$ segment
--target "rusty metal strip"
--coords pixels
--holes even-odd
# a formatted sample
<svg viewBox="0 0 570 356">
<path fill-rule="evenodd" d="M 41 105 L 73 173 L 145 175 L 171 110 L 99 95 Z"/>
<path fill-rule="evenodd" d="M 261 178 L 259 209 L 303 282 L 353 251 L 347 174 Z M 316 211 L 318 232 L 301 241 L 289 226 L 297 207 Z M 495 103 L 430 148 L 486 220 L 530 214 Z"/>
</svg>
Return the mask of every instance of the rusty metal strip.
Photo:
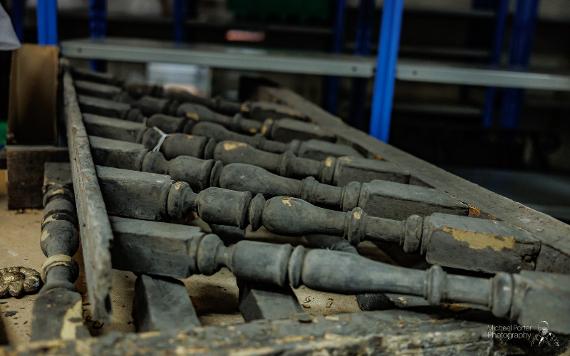
<svg viewBox="0 0 570 356">
<path fill-rule="evenodd" d="M 80 111 L 72 78 L 67 68 L 65 68 L 63 79 L 63 101 L 64 107 L 63 114 L 66 125 L 68 144 L 75 198 L 77 208 L 88 295 L 93 320 L 104 322 L 108 320 L 111 312 L 110 294 L 111 286 L 111 267 L 110 244 L 113 237 L 106 209 L 100 189 L 90 149 L 89 142 Z"/>
</svg>

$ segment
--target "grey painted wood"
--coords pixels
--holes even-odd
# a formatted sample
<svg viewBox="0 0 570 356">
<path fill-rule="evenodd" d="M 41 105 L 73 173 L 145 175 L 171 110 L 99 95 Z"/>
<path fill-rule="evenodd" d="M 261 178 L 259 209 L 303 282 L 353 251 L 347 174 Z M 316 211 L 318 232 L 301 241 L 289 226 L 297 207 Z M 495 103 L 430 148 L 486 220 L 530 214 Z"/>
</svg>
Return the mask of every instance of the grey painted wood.
<svg viewBox="0 0 570 356">
<path fill-rule="evenodd" d="M 363 294 L 357 294 L 356 297 L 359 307 L 363 310 L 381 310 L 392 309 L 396 307 L 401 308 L 406 308 L 429 305 L 428 301 L 421 297 L 400 294 L 388 293 L 365 293 Z M 354 254 L 358 254 L 357 248 L 341 237 L 328 235 L 306 235 L 305 237 L 310 247 L 340 251 Z"/>
<path fill-rule="evenodd" d="M 122 91 L 121 87 L 105 84 L 95 82 L 91 82 L 82 80 L 75 80 L 75 87 L 77 92 L 81 95 L 88 95 L 102 98 L 107 99 L 113 99 L 119 95 Z"/>
<path fill-rule="evenodd" d="M 111 282 L 111 264 L 110 247 L 113 237 L 107 213 L 98 182 L 93 161 L 90 150 L 88 138 L 83 122 L 71 76 L 66 69 L 63 79 L 63 89 L 64 117 L 66 126 L 75 198 L 79 222 L 87 287 L 88 299 L 94 320 L 104 321 L 108 320 L 111 310 L 110 296 Z"/>
<path fill-rule="evenodd" d="M 140 220 L 117 217 L 113 216 L 110 220 L 116 237 L 112 249 L 113 267 L 117 269 L 130 270 L 155 275 L 178 277 L 187 275 L 189 266 L 195 265 L 195 260 L 183 253 L 189 248 L 192 240 L 203 235 L 199 227 Z"/>
<path fill-rule="evenodd" d="M 377 179 L 393 181 L 403 183 L 409 183 L 410 177 L 409 172 L 401 169 L 389 162 L 357 157 L 329 157 L 323 161 L 297 157 L 290 152 L 279 154 L 261 151 L 245 143 L 233 141 L 222 141 L 217 144 L 214 151 L 214 159 L 221 161 L 225 164 L 234 163 L 241 163 L 250 164 L 261 167 L 269 171 L 286 177 L 301 178 L 311 176 L 323 183 L 343 186 L 353 181 L 366 182 Z"/>
<path fill-rule="evenodd" d="M 103 137 L 111 139 L 120 140 L 136 143 L 142 141 L 142 136 L 147 129 L 145 125 L 141 123 L 128 121 L 91 114 L 83 114 L 84 124 L 89 135 Z"/>
<path fill-rule="evenodd" d="M 151 276 L 143 274 L 138 276 L 135 285 L 135 290 L 132 314 L 133 316 L 135 327 L 138 332 L 151 331 L 156 331 L 179 330 L 179 329 L 190 330 L 195 326 L 199 326 L 200 322 L 191 301 L 186 288 L 184 284 L 178 280 L 172 278 Z"/>
<path fill-rule="evenodd" d="M 371 215 L 403 220 L 410 215 L 415 214 L 424 216 L 436 212 L 461 215 L 466 215 L 470 212 L 467 206 L 443 193 L 431 188 L 378 180 L 367 183 L 352 182 L 343 187 L 338 187 L 319 183 L 312 177 L 299 180 L 278 176 L 256 166 L 238 163 L 232 163 L 222 167 L 221 162 L 206 160 L 188 156 L 179 156 L 171 160 L 166 160 L 160 152 L 149 152 L 142 145 L 122 141 L 90 136 L 91 148 L 95 163 L 111 167 L 171 175 L 172 179 L 187 182 L 193 190 L 198 191 L 214 186 L 239 191 L 248 191 L 254 194 L 261 193 L 267 198 L 282 195 L 298 197 L 317 205 L 337 210 L 347 211 L 359 206 Z"/>
<path fill-rule="evenodd" d="M 321 161 L 330 156 L 336 157 L 345 156 L 363 157 L 357 151 L 350 147 L 345 145 L 315 139 L 311 139 L 304 141 L 294 139 L 286 143 L 267 139 L 259 134 L 253 136 L 241 134 L 231 131 L 220 125 L 209 122 L 200 122 L 193 126 L 190 132 L 185 132 L 195 135 L 209 137 L 218 141 L 235 141 L 247 143 L 253 147 L 261 150 L 276 153 L 281 153 L 289 151 L 300 157 L 308 158 Z M 159 123 L 150 119 L 149 118 L 148 125 L 156 124 L 160 127 L 164 127 Z"/>
<path fill-rule="evenodd" d="M 546 315 L 553 331 L 570 335 L 570 315 L 567 301 L 570 297 L 570 276 L 561 274 L 548 274 L 524 270 L 520 274 L 497 273 L 493 278 L 475 277 L 446 273 L 440 266 L 433 266 L 426 270 L 419 270 L 395 266 L 371 260 L 353 253 L 319 249 L 307 250 L 302 246 L 281 245 L 254 241 L 241 241 L 226 248 L 220 238 L 212 234 L 187 237 L 182 243 L 187 248 L 181 249 L 160 267 L 154 255 L 162 253 L 162 248 L 168 255 L 174 246 L 180 244 L 180 236 L 171 242 L 161 236 L 161 244 L 155 242 L 156 238 L 147 234 L 137 238 L 137 248 L 152 251 L 153 257 L 144 259 L 144 255 L 137 256 L 135 251 L 124 247 L 121 253 L 134 263 L 123 268 L 139 273 L 148 273 L 147 269 L 159 270 L 161 274 L 182 278 L 195 274 L 212 275 L 225 266 L 239 279 L 276 286 L 296 288 L 303 285 L 316 290 L 347 294 L 376 293 L 386 292 L 423 297 L 432 305 L 444 303 L 466 303 L 488 308 L 497 317 L 537 324 Z M 123 245 L 121 234 L 117 233 L 117 243 Z M 539 298 L 543 299 L 544 307 L 535 304 Z M 527 312 L 531 307 L 544 311 Z M 175 266 L 174 260 L 179 261 L 180 266 Z"/>
<path fill-rule="evenodd" d="M 44 216 L 42 222 L 42 233 L 40 241 L 40 245 L 44 254 L 48 258 L 42 267 L 44 285 L 33 304 L 32 315 L 31 340 L 47 340 L 63 338 L 76 338 L 89 336 L 89 332 L 83 323 L 82 310 L 83 301 L 81 295 L 75 288 L 74 283 L 78 275 L 78 266 L 72 257 L 76 252 L 79 246 L 79 235 L 76 227 L 77 223 L 76 210 L 73 200 L 71 169 L 69 163 L 46 163 L 44 181 Z"/>
<path fill-rule="evenodd" d="M 285 142 L 289 142 L 295 139 L 303 141 L 303 140 L 316 139 L 333 142 L 336 141 L 336 137 L 326 130 L 324 130 L 319 126 L 314 124 L 293 119 L 286 119 L 288 118 L 279 120 L 267 119 L 264 123 L 260 130 L 261 134 L 276 141 Z"/>
<path fill-rule="evenodd" d="M 105 164 L 112 167 L 140 171 L 142 168 L 143 159 L 149 151 L 142 145 L 125 141 L 114 140 L 95 136 L 89 136 L 90 145 L 94 161 L 97 164 Z"/>
<path fill-rule="evenodd" d="M 469 270 L 491 272 L 505 271 L 512 272 L 524 269 L 534 269 L 536 256 L 540 248 L 540 242 L 527 232 L 492 220 L 436 213 L 426 217 L 412 215 L 403 220 L 396 220 L 370 216 L 358 207 L 346 212 L 335 211 L 318 207 L 298 198 L 279 196 L 267 200 L 259 193 L 254 198 L 249 191 L 240 192 L 211 186 L 195 194 L 187 183 L 172 180 L 170 176 L 98 166 L 97 171 L 103 193 L 111 213 L 122 216 L 141 219 L 171 221 L 183 221 L 196 213 L 205 223 L 232 226 L 243 229 L 250 225 L 254 232 L 262 226 L 272 233 L 291 236 L 300 236 L 308 234 L 325 234 L 341 236 L 353 244 L 366 240 L 399 245 L 405 253 L 424 253 L 428 261 L 446 266 Z"/>
<path fill-rule="evenodd" d="M 114 117 L 135 122 L 144 122 L 145 118 L 139 109 L 130 107 L 132 106 L 127 103 L 110 100 L 84 95 L 80 95 L 77 99 L 82 112 L 105 116 Z"/>
<path fill-rule="evenodd" d="M 259 96 L 262 100 L 277 100 L 298 110 L 308 115 L 313 123 L 317 124 L 334 134 L 357 149 L 370 154 L 380 156 L 404 169 L 409 170 L 413 177 L 436 189 L 445 192 L 471 206 L 474 212 L 479 212 L 485 216 L 499 219 L 510 225 L 523 229 L 531 233 L 541 241 L 542 246 L 536 262 L 536 270 L 549 272 L 570 273 L 570 226 L 545 214 L 539 212 L 492 192 L 411 155 L 372 137 L 343 123 L 341 119 L 332 115 L 314 104 L 287 89 L 265 87 L 260 91 Z"/>
<path fill-rule="evenodd" d="M 261 319 L 267 319 L 271 320 L 286 319 L 296 316 L 299 318 L 303 317 L 304 311 L 290 287 L 285 287 L 277 288 L 273 286 L 247 281 L 242 281 L 238 280 L 239 294 L 239 310 L 246 321 Z"/>
<path fill-rule="evenodd" d="M 401 220 L 406 218 L 410 215 L 414 214 L 422 216 L 426 216 L 436 212 L 455 215 L 469 215 L 469 210 L 468 206 L 444 193 L 434 189 L 408 184 L 404 184 L 387 181 L 375 180 L 368 183 L 363 183 L 358 202 L 358 206 L 371 215 Z"/>
<path fill-rule="evenodd" d="M 223 126 L 233 131 L 241 132 L 245 134 L 260 134 L 268 138 L 278 141 L 285 142 L 289 142 L 295 139 L 301 140 L 312 139 L 318 139 L 328 141 L 335 141 L 335 137 L 329 134 L 318 126 L 310 123 L 294 119 L 285 118 L 276 120 L 269 118 L 262 122 L 246 118 L 239 114 L 232 116 L 228 116 L 214 111 L 203 105 L 189 102 L 180 102 L 171 99 L 155 98 L 148 96 L 142 96 L 134 105 L 140 109 L 144 115 L 162 114 L 173 115 L 184 118 L 184 123 L 179 127 L 184 127 L 184 132 L 189 132 L 196 123 L 203 122 L 212 122 Z"/>
</svg>

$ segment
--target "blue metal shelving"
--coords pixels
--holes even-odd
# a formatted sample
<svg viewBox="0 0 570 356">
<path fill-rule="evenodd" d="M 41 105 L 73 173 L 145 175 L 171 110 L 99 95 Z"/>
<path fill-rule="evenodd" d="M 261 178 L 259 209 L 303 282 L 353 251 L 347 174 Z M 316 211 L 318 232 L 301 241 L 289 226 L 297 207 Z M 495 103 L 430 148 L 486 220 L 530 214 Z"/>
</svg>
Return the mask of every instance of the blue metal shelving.
<svg viewBox="0 0 570 356">
<path fill-rule="evenodd" d="M 355 55 L 364 56 L 369 56 L 371 50 L 370 45 L 372 28 L 373 24 L 375 4 L 374 0 L 360 0 L 358 14 L 355 42 Z M 367 89 L 368 80 L 361 78 L 354 78 L 352 82 L 350 102 L 350 113 L 348 122 L 359 129 L 367 131 L 366 122 L 364 118 L 364 113 L 366 105 Z"/>
<path fill-rule="evenodd" d="M 346 0 L 336 0 L 335 5 L 335 13 L 333 33 L 332 53 L 340 53 L 342 50 L 344 39 L 345 18 Z M 325 94 L 324 103 L 325 109 L 336 115 L 338 108 L 338 94 L 340 83 L 340 78 L 335 76 L 331 76 L 324 79 Z"/>
<path fill-rule="evenodd" d="M 505 34 L 507 17 L 509 8 L 509 0 L 498 0 L 496 4 L 495 15 L 495 27 L 490 63 L 491 67 L 497 67 L 500 63 Z M 493 123 L 493 115 L 497 90 L 495 87 L 490 87 L 486 89 L 483 113 L 483 126 L 487 128 L 491 127 Z"/>
<path fill-rule="evenodd" d="M 524 78 L 520 77 L 522 73 L 496 70 L 492 67 L 489 69 L 446 67 L 435 65 L 400 63 L 397 69 L 399 44 L 404 0 L 385 0 L 383 6 L 376 63 L 371 69 L 375 70 L 369 133 L 383 141 L 388 141 L 390 133 L 392 105 L 394 92 L 395 79 L 467 85 L 499 86 L 503 88 L 505 83 L 513 83 L 513 89 L 504 89 L 501 111 L 501 123 L 503 127 L 516 127 L 523 95 L 522 87 L 537 87 L 537 83 L 529 83 L 537 74 L 530 73 Z M 355 59 L 352 71 L 348 76 L 356 77 L 353 87 L 351 122 L 360 128 L 364 121 L 360 119 L 364 105 L 366 78 L 359 70 L 367 60 L 366 56 L 370 51 L 370 43 L 372 20 L 372 14 L 374 10 L 374 0 L 360 0 L 355 55 L 365 57 Z M 509 64 L 513 70 L 525 70 L 528 66 L 539 0 L 516 0 L 517 4 L 510 46 L 510 57 Z M 57 0 L 38 0 L 37 10 L 38 18 L 38 38 L 40 44 L 57 44 Z M 346 58 L 332 56 L 328 61 L 320 57 L 315 59 L 332 65 L 335 69 L 320 70 L 321 74 L 330 75 L 326 79 L 324 106 L 331 112 L 335 113 L 337 109 L 339 78 L 329 73 L 341 73 L 336 65 L 340 62 L 347 62 Z M 499 65 L 508 12 L 509 0 L 499 0 L 497 4 L 495 36 L 492 51 L 491 65 Z M 90 32 L 92 38 L 103 39 L 106 35 L 106 0 L 90 0 Z M 336 0 L 332 50 L 333 54 L 338 55 L 342 50 L 344 39 L 344 29 L 346 0 Z M 177 45 L 182 44 L 185 40 L 184 22 L 189 0 L 174 0 L 174 38 Z M 490 87 L 486 93 L 483 126 L 491 126 L 495 96 L 498 89 Z M 567 84 L 560 84 L 561 78 L 543 78 L 549 75 L 541 75 L 543 80 L 550 80 L 553 90 L 568 90 L 558 88 L 556 85 L 566 88 Z M 301 72 L 312 72 L 304 65 L 294 67 Z M 277 63 L 270 63 L 272 67 L 287 65 L 288 61 Z M 124 56 L 132 58 L 127 47 Z M 190 63 L 194 57 L 183 57 Z M 116 54 L 120 57 L 106 57 L 110 59 L 118 59 L 123 55 Z M 290 57 L 294 61 L 303 61 L 299 58 Z M 313 69 L 312 74 L 318 74 L 319 70 Z M 102 53 L 91 58 L 101 58 Z M 227 69 L 237 65 L 225 65 Z M 13 16 L 19 12 L 15 8 Z M 189 50 L 181 47 L 181 51 Z"/>
<path fill-rule="evenodd" d="M 371 135 L 383 141 L 387 142 L 389 137 L 396 70 L 396 66 L 398 54 L 400 34 L 404 0 L 385 0 L 380 27 L 376 72 L 374 80 L 374 88 L 372 98 L 372 111 L 369 131 Z"/>
<path fill-rule="evenodd" d="M 88 12 L 90 37 L 93 39 L 101 39 L 106 37 L 107 31 L 107 0 L 89 0 L 89 8 Z M 105 62 L 100 60 L 90 60 L 90 65 L 93 70 L 100 71 L 104 71 L 106 66 Z"/>
<path fill-rule="evenodd" d="M 175 43 L 179 44 L 184 43 L 186 39 L 185 24 L 187 9 L 187 0 L 174 0 L 173 4 L 174 36 Z"/>
<path fill-rule="evenodd" d="M 539 0 L 518 0 L 516 8 L 511 39 L 509 64 L 513 69 L 522 70 L 527 69 L 530 59 L 533 35 L 535 29 Z M 501 108 L 501 126 L 505 128 L 516 128 L 518 124 L 522 102 L 524 94 L 523 90 L 514 88 L 505 90 Z"/>
</svg>

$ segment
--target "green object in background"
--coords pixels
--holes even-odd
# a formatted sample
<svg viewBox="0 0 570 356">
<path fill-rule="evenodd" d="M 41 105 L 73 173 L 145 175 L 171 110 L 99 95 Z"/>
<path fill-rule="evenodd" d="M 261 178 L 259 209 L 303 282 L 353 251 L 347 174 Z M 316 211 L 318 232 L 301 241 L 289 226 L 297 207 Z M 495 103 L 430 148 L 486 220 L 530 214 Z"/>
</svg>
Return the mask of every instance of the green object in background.
<svg viewBox="0 0 570 356">
<path fill-rule="evenodd" d="M 331 2 L 327 0 L 233 0 L 228 0 L 227 5 L 229 10 L 233 12 L 238 18 L 243 18 L 264 20 L 269 19 L 278 19 L 285 20 L 298 19 L 300 23 L 309 20 L 325 21 L 330 18 L 331 8 Z"/>
<path fill-rule="evenodd" d="M 5 122 L 0 121 L 0 148 L 1 148 L 6 145 L 7 126 L 7 123 Z"/>
</svg>

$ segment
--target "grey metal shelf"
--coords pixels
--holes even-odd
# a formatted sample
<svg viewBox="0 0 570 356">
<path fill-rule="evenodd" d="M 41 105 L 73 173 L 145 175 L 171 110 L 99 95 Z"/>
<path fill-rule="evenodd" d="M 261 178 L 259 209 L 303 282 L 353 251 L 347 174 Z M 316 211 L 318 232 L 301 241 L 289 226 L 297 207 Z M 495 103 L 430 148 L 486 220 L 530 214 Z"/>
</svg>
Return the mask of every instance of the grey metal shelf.
<svg viewBox="0 0 570 356">
<path fill-rule="evenodd" d="M 405 81 L 426 82 L 435 83 L 468 85 L 501 87 L 546 90 L 563 91 L 570 91 L 570 76 L 545 73 L 482 68 L 461 66 L 457 65 L 422 62 L 410 62 L 402 60 L 398 62 L 396 78 Z"/>
<path fill-rule="evenodd" d="M 203 45 L 177 45 L 173 43 L 138 39 L 109 38 L 101 40 L 81 39 L 61 42 L 61 51 L 64 56 L 72 58 L 95 59 L 134 62 L 163 62 L 201 65 L 224 69 L 266 71 L 273 72 L 369 78 L 374 76 L 376 61 L 375 57 L 367 57 L 304 51 L 300 52 L 257 49 L 225 46 Z M 398 60 L 396 78 L 403 81 L 426 82 L 448 84 L 502 87 L 544 90 L 570 91 L 570 76 L 535 72 L 524 72 L 442 63 L 402 60 Z"/>
<path fill-rule="evenodd" d="M 215 68 L 293 73 L 320 75 L 331 75 L 369 78 L 373 76 L 374 59 L 370 58 L 361 58 L 348 55 L 333 55 L 317 52 L 293 52 L 211 45 L 178 45 L 168 42 L 161 42 L 152 40 L 108 38 L 96 41 L 88 39 L 65 41 L 61 42 L 61 51 L 64 56 L 74 58 L 97 59 L 136 62 L 163 62 L 202 65 Z"/>
</svg>

